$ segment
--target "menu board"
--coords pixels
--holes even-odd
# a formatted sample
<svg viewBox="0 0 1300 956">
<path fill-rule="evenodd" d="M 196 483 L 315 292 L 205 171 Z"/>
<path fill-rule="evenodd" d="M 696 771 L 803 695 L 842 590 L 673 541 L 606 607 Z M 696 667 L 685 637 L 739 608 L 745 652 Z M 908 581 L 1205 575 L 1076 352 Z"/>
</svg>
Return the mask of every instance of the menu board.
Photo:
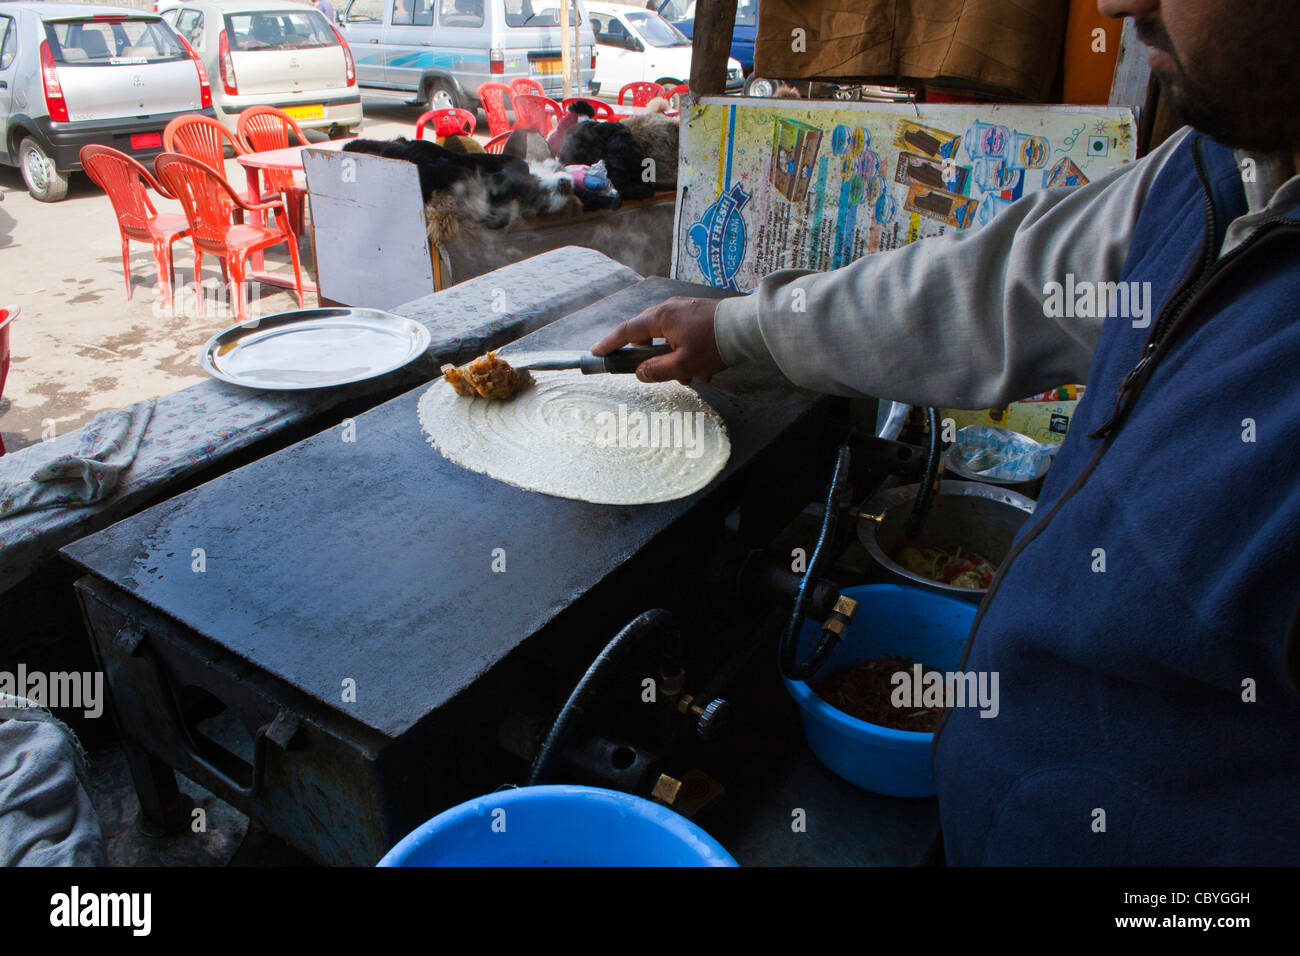
<svg viewBox="0 0 1300 956">
<path fill-rule="evenodd" d="M 829 271 L 865 255 L 958 229 L 978 229 L 1027 192 L 1087 184 L 1135 158 L 1134 121 L 1131 110 L 1105 107 L 881 104 L 708 97 L 683 117 L 672 277 L 721 288 L 748 292 L 766 275 L 788 267 Z"/>
</svg>

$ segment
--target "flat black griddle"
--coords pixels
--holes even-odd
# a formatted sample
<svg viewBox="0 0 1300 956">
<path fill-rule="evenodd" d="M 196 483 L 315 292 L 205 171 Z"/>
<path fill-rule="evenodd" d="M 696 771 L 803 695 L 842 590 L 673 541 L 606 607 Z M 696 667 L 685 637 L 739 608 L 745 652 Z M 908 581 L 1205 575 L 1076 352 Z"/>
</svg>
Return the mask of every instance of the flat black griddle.
<svg viewBox="0 0 1300 956">
<path fill-rule="evenodd" d="M 355 442 L 345 442 L 342 428 L 332 428 L 64 548 L 67 558 L 193 632 L 200 646 L 209 641 L 335 712 L 394 739 L 452 700 L 601 581 L 653 544 L 707 499 L 725 493 L 771 445 L 824 426 L 831 400 L 792 388 L 766 372 L 730 370 L 699 390 L 726 420 L 733 454 L 723 474 L 701 493 L 675 502 L 633 507 L 586 504 L 522 490 L 452 464 L 426 443 L 416 415 L 424 385 L 355 418 Z M 675 294 L 721 298 L 714 289 L 650 278 L 517 341 L 511 350 L 586 348 L 620 321 Z M 342 679 L 356 680 L 356 702 L 340 704 Z M 492 572 L 494 550 L 505 549 L 506 573 Z M 195 549 L 204 550 L 206 572 L 192 571 Z"/>
</svg>

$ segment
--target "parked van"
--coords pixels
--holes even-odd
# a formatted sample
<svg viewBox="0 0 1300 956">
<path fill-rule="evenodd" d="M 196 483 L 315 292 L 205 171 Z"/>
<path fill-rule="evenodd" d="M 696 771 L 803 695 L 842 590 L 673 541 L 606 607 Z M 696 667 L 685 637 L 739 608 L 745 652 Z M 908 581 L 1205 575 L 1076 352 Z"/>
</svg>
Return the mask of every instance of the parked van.
<svg viewBox="0 0 1300 956">
<path fill-rule="evenodd" d="M 50 203 L 65 198 L 69 172 L 80 169 L 79 149 L 88 144 L 104 144 L 146 162 L 162 151 L 161 132 L 175 116 L 197 113 L 213 117 L 210 84 L 200 60 L 156 14 L 125 8 L 83 4 L 18 2 L 0 4 L 0 163 L 19 167 L 31 196 Z"/>
<path fill-rule="evenodd" d="M 367 90 L 411 100 L 431 109 L 458 107 L 473 110 L 478 107 L 478 88 L 484 82 L 508 83 L 523 76 L 539 82 L 548 96 L 558 98 L 562 91 L 560 8 L 557 0 L 353 0 L 340 8 L 339 23 L 354 55 L 358 81 Z M 570 26 L 577 28 L 577 55 L 580 84 L 574 95 L 593 95 L 600 89 L 595 81 L 595 54 L 594 36 L 581 1 L 570 0 Z"/>
</svg>

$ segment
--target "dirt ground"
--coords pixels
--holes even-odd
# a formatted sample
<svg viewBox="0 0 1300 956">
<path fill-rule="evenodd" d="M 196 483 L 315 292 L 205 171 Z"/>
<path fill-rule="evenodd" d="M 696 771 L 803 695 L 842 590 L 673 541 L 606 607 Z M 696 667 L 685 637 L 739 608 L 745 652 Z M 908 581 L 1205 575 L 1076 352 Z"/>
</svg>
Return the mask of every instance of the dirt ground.
<svg viewBox="0 0 1300 956">
<path fill-rule="evenodd" d="M 0 401 L 0 433 L 9 452 L 82 425 L 99 412 L 172 392 L 205 378 L 196 358 L 208 338 L 235 322 L 232 308 L 213 294 L 203 303 L 193 293 L 176 299 L 173 309 L 164 309 L 159 298 L 151 249 L 142 243 L 131 242 L 132 299 L 127 301 L 118 228 L 106 195 L 83 174 L 74 174 L 67 199 L 46 205 L 29 197 L 17 168 L 0 167 L 0 306 L 19 306 L 21 313 L 11 326 L 12 365 Z M 382 138 L 412 134 L 417 108 L 366 101 L 362 135 Z M 261 286 L 252 307 L 264 315 L 297 307 L 290 290 Z M 193 257 L 187 239 L 174 245 L 177 281 L 193 284 Z M 283 245 L 267 253 L 267 270 L 292 276 L 287 253 Z M 217 258 L 206 256 L 202 277 L 214 292 L 222 276 Z M 242 167 L 229 159 L 226 174 L 236 185 L 245 182 Z M 161 211 L 180 211 L 176 203 L 156 202 Z M 306 307 L 315 306 L 314 295 L 307 295 Z"/>
</svg>

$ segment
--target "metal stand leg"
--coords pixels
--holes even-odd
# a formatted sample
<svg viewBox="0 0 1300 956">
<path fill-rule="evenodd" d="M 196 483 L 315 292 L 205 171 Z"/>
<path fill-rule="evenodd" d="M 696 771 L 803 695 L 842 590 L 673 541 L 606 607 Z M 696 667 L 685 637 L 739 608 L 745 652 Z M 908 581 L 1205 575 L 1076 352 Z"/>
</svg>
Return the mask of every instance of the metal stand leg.
<svg viewBox="0 0 1300 956">
<path fill-rule="evenodd" d="M 147 836 L 159 837 L 179 832 L 188 826 L 188 815 L 193 802 L 179 791 L 174 771 L 164 763 L 131 741 L 123 740 L 123 748 L 140 805 L 139 827 Z"/>
</svg>

